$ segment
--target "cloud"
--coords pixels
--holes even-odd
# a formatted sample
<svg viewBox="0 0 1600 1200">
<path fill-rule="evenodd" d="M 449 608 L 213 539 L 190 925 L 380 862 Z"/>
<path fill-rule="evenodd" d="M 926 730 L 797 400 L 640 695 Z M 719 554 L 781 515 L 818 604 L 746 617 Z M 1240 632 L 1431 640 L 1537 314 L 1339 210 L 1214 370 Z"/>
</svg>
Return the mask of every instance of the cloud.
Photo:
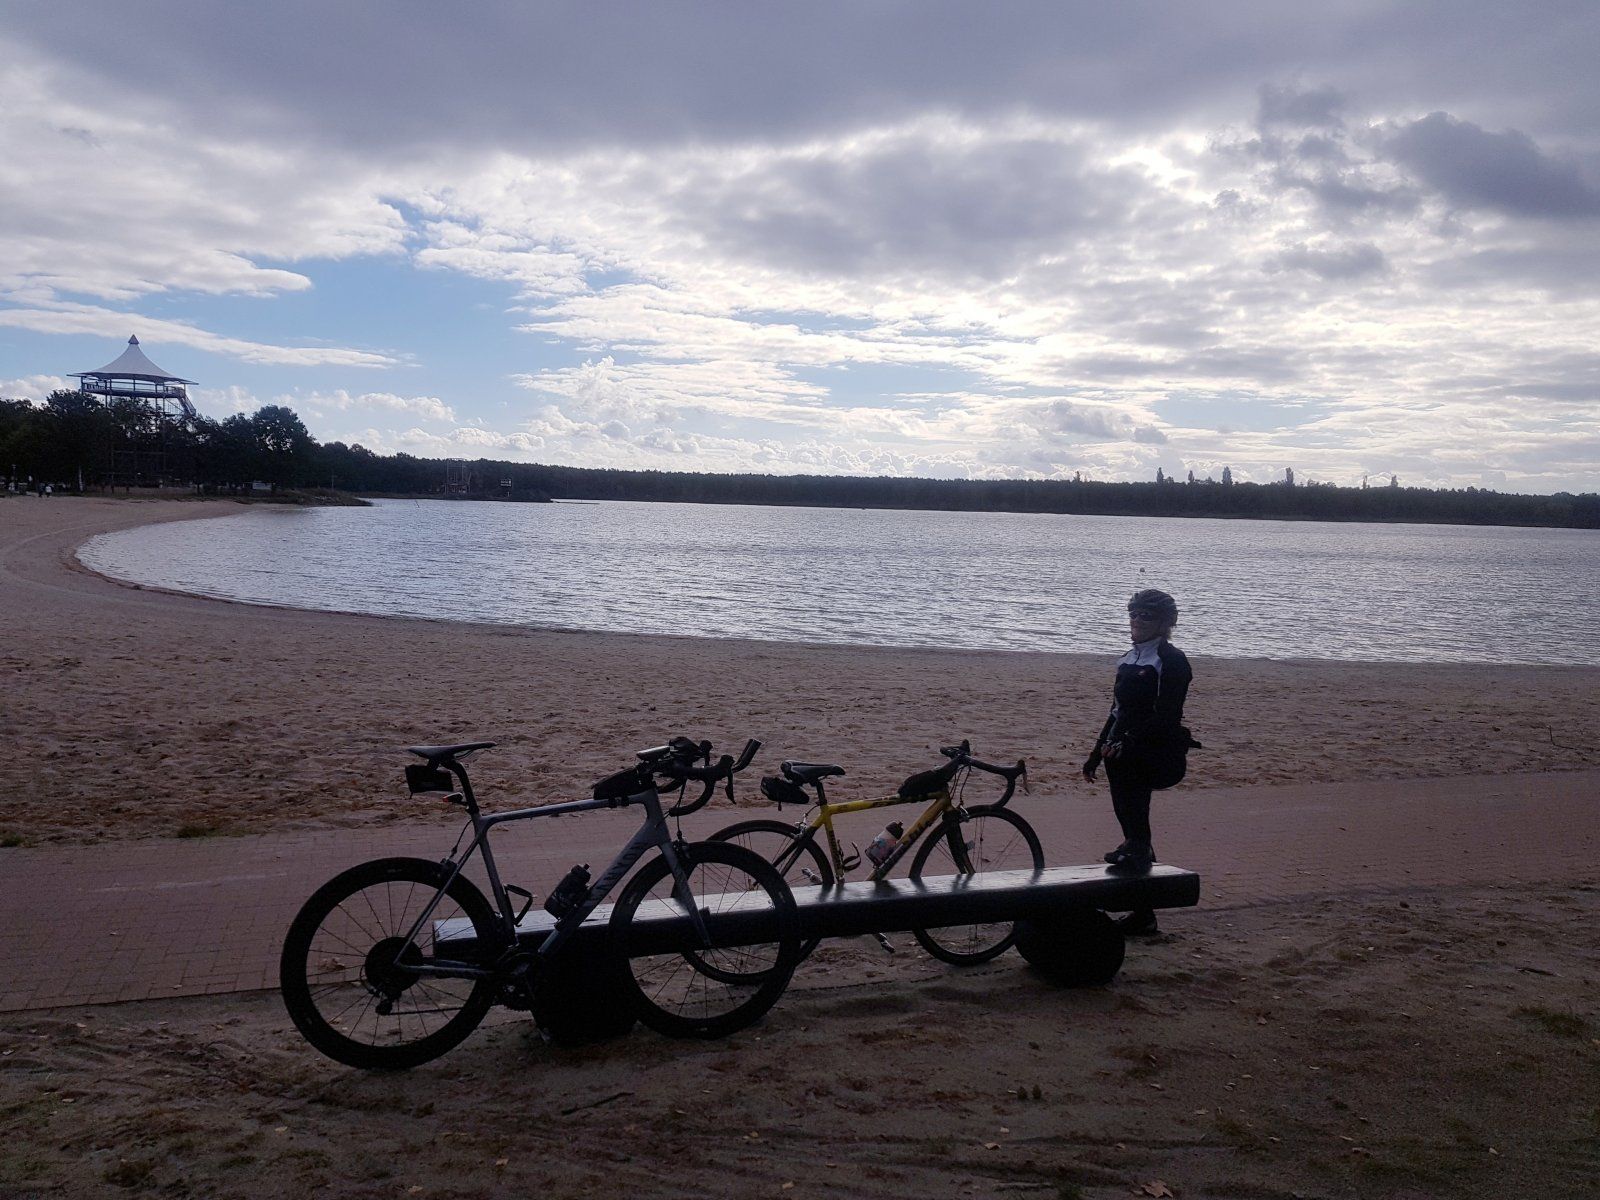
<svg viewBox="0 0 1600 1200">
<path fill-rule="evenodd" d="M 1259 88 L 1258 126 L 1264 130 L 1274 127 L 1336 129 L 1344 125 L 1340 113 L 1348 99 L 1335 88 L 1326 86 L 1307 91 L 1286 85 L 1268 83 Z"/>
<path fill-rule="evenodd" d="M 1129 422 L 1123 414 L 1105 407 L 1062 400 L 1049 404 L 1043 411 L 1041 424 L 1044 428 L 1065 434 L 1080 436 L 1093 440 L 1113 440 L 1129 436 Z"/>
<path fill-rule="evenodd" d="M 1590 218 L 1600 215 L 1600 191 L 1585 179 L 1576 164 L 1544 154 L 1529 136 L 1513 129 L 1494 134 L 1444 112 L 1433 112 L 1424 118 L 1396 126 L 1383 141 L 1384 153 L 1456 205 L 1490 210 L 1521 217 Z"/>
<path fill-rule="evenodd" d="M 1516 23 L 1488 3 L 1378 5 L 1336 0 L 1312 12 L 1248 5 L 1215 10 L 1023 3 L 996 14 L 946 2 L 714 7 L 501 5 L 373 23 L 351 9 L 292 0 L 270 13 L 163 0 L 137 9 L 95 1 L 0 21 L 7 103 L 0 153 L 28 167 L 0 179 L 0 325 L 41 336 L 140 337 L 226 356 L 252 369 L 214 382 L 221 406 L 272 394 L 319 406 L 330 429 L 358 419 L 371 444 L 659 466 L 1046 474 L 1151 475 L 1156 462 L 1232 463 L 1238 472 L 1346 475 L 1392 458 L 1406 469 L 1556 481 L 1594 436 L 1594 417 L 1562 408 L 1590 395 L 1599 267 L 1592 239 L 1600 91 L 1589 62 L 1596 17 L 1586 6 L 1545 5 Z M 121 77 L 115 92 L 85 86 L 109 42 L 128 58 L 184 62 L 185 70 Z M 403 358 L 368 345 L 410 321 L 440 332 Z M 350 371 L 404 365 L 407 384 L 369 391 Z M 0 346 L 6 375 L 36 375 L 21 338 Z"/>
<path fill-rule="evenodd" d="M 1352 279 L 1383 272 L 1387 266 L 1387 261 L 1381 250 L 1370 242 L 1336 246 L 1311 246 L 1301 243 L 1282 251 L 1272 261 L 1276 268 L 1284 270 L 1303 270 L 1328 281 Z"/>
<path fill-rule="evenodd" d="M 36 403 L 41 402 L 52 392 L 60 390 L 76 390 L 79 381 L 58 375 L 33 375 L 25 377 L 0 380 L 0 398 L 11 399 L 26 399 Z"/>
<path fill-rule="evenodd" d="M 678 185 L 672 197 L 678 223 L 740 258 L 808 275 L 891 277 L 913 272 L 919 277 L 1002 279 L 1044 256 L 1068 254 L 1081 241 L 1126 224 L 1138 205 L 1160 202 L 1137 170 L 1106 164 L 1080 135 L 1041 126 L 985 127 L 935 121 L 827 146 L 810 145 L 756 162 L 735 173 L 707 171 Z"/>
<path fill-rule="evenodd" d="M 435 396 L 403 397 L 392 393 L 370 392 L 353 395 L 341 388 L 328 393 L 314 392 L 301 398 L 301 402 L 314 409 L 342 411 L 389 411 L 405 413 L 438 422 L 453 424 L 457 421 L 455 410 Z"/>
<path fill-rule="evenodd" d="M 389 355 L 336 347 L 287 347 L 223 336 L 176 321 L 154 318 L 86 305 L 59 303 L 49 307 L 0 308 L 0 326 L 57 334 L 87 334 L 120 340 L 132 332 L 151 344 L 177 344 L 251 363 L 293 366 L 379 367 L 395 365 L 397 360 Z M 85 364 L 85 371 L 104 364 Z"/>
</svg>

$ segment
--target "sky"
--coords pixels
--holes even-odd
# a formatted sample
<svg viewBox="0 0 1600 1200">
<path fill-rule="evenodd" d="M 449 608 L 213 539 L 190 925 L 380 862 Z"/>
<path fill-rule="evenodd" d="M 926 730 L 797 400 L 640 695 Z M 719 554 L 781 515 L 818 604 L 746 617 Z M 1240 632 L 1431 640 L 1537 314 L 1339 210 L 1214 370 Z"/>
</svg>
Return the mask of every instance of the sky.
<svg viewBox="0 0 1600 1200">
<path fill-rule="evenodd" d="M 1373 482 L 1540 492 L 1600 491 L 1600 6 L 1588 0 L 1260 3 L 712 3 L 217 3 L 12 0 L 0 13 L 0 396 L 39 398 L 117 357 L 131 333 L 212 417 L 287 403 L 316 436 L 390 453 L 670 470 L 1121 480 L 1195 476 Z"/>
</svg>

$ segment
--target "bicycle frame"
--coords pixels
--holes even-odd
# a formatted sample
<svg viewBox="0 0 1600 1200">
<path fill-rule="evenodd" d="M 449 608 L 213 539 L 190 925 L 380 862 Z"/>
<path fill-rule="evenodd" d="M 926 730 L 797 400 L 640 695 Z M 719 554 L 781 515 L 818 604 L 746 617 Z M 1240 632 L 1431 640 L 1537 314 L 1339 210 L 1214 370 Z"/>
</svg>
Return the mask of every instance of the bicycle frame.
<svg viewBox="0 0 1600 1200">
<path fill-rule="evenodd" d="M 819 797 L 814 816 L 800 823 L 800 831 L 791 847 L 775 860 L 780 873 L 786 872 L 801 851 L 801 846 L 815 836 L 818 828 L 826 832 L 831 862 L 837 878 L 842 881 L 851 864 L 846 863 L 833 824 L 833 818 L 838 815 L 917 803 L 925 798 L 893 796 L 834 804 L 828 803 L 820 781 L 816 786 Z M 933 793 L 933 801 L 903 835 L 899 843 L 883 863 L 874 868 L 868 877 L 873 883 L 882 880 L 935 822 L 958 807 L 949 788 Z M 957 861 L 962 870 L 969 870 L 969 864 Z"/>
<path fill-rule="evenodd" d="M 507 948 L 515 948 L 517 918 L 497 868 L 488 835 L 495 826 L 512 822 L 604 809 L 640 805 L 646 809 L 645 821 L 590 888 L 581 902 L 557 920 L 554 929 L 542 941 L 536 953 L 541 959 L 558 951 L 651 847 L 660 850 L 674 879 L 674 894 L 685 910 L 703 949 L 712 945 L 703 915 L 693 902 L 688 876 L 677 854 L 657 792 L 652 789 L 621 799 L 596 799 L 567 802 L 486 815 L 479 812 L 462 769 L 463 800 L 473 826 L 474 838 L 459 858 L 452 852 L 449 874 L 408 931 L 396 957 L 397 963 L 428 923 L 437 906 L 475 851 L 481 854 Z M 473 978 L 492 978 L 497 970 L 464 962 L 434 959 L 431 963 L 410 964 L 406 969 L 415 974 Z"/>
</svg>

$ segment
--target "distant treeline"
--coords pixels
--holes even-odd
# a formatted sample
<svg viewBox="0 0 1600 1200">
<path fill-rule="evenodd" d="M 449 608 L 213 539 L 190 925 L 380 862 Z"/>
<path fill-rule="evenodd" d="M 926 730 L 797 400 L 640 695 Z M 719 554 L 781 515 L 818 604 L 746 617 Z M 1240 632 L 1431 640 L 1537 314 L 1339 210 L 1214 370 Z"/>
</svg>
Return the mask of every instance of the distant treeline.
<svg viewBox="0 0 1600 1200">
<path fill-rule="evenodd" d="M 141 399 L 117 398 L 107 401 L 81 391 L 56 391 L 40 406 L 26 400 L 0 399 L 0 475 L 14 483 L 50 483 L 58 490 L 93 490 L 109 486 L 154 486 L 160 483 L 188 483 L 204 490 L 246 490 L 257 481 L 276 487 L 310 486 L 322 479 L 322 451 L 293 410 L 277 405 L 264 406 L 252 415 L 238 414 L 219 421 L 202 416 L 188 421 L 165 419 Z"/>
<path fill-rule="evenodd" d="M 484 477 L 509 478 L 515 494 L 545 494 L 556 498 L 839 507 L 1181 517 L 1205 517 L 1516 525 L 1600 528 L 1600 494 L 1520 495 L 1475 488 L 1443 489 L 1396 487 L 1346 488 L 1323 483 L 1298 485 L 1175 481 L 1134 483 L 1075 480 L 941 480 L 916 478 L 684 473 L 544 466 L 483 461 L 467 465 Z M 443 464 L 401 456 L 375 459 L 417 482 L 440 477 Z M 362 490 L 439 490 L 417 487 L 388 489 L 372 486 Z"/>
<path fill-rule="evenodd" d="M 42 405 L 0 399 L 0 470 L 69 487 L 102 485 L 120 457 L 124 467 L 161 442 L 165 474 L 208 490 L 238 490 L 260 480 L 277 487 L 330 487 L 354 493 L 518 500 L 581 499 L 1044 513 L 1486 524 L 1600 528 L 1600 493 L 1525 495 L 1474 488 L 1340 487 L 1329 484 L 1260 484 L 1204 481 L 1125 483 L 1080 480 L 943 480 L 912 478 L 699 473 L 583 468 L 504 462 L 423 459 L 406 454 L 384 455 L 340 442 L 318 444 L 290 408 L 266 405 L 256 413 L 157 428 L 123 401 L 106 405 L 83 393 L 56 392 Z"/>
</svg>

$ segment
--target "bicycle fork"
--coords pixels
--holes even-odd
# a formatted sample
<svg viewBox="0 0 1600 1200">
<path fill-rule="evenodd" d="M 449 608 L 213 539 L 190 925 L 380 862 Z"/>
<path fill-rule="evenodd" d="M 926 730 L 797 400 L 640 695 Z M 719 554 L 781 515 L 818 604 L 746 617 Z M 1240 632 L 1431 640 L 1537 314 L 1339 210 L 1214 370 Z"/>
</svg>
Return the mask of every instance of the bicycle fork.
<svg viewBox="0 0 1600 1200">
<path fill-rule="evenodd" d="M 673 895 L 690 919 L 692 927 L 702 949 L 712 949 L 712 943 L 706 919 L 707 912 L 697 905 L 688 875 L 672 843 L 662 844 L 661 850 L 674 880 Z"/>
</svg>

